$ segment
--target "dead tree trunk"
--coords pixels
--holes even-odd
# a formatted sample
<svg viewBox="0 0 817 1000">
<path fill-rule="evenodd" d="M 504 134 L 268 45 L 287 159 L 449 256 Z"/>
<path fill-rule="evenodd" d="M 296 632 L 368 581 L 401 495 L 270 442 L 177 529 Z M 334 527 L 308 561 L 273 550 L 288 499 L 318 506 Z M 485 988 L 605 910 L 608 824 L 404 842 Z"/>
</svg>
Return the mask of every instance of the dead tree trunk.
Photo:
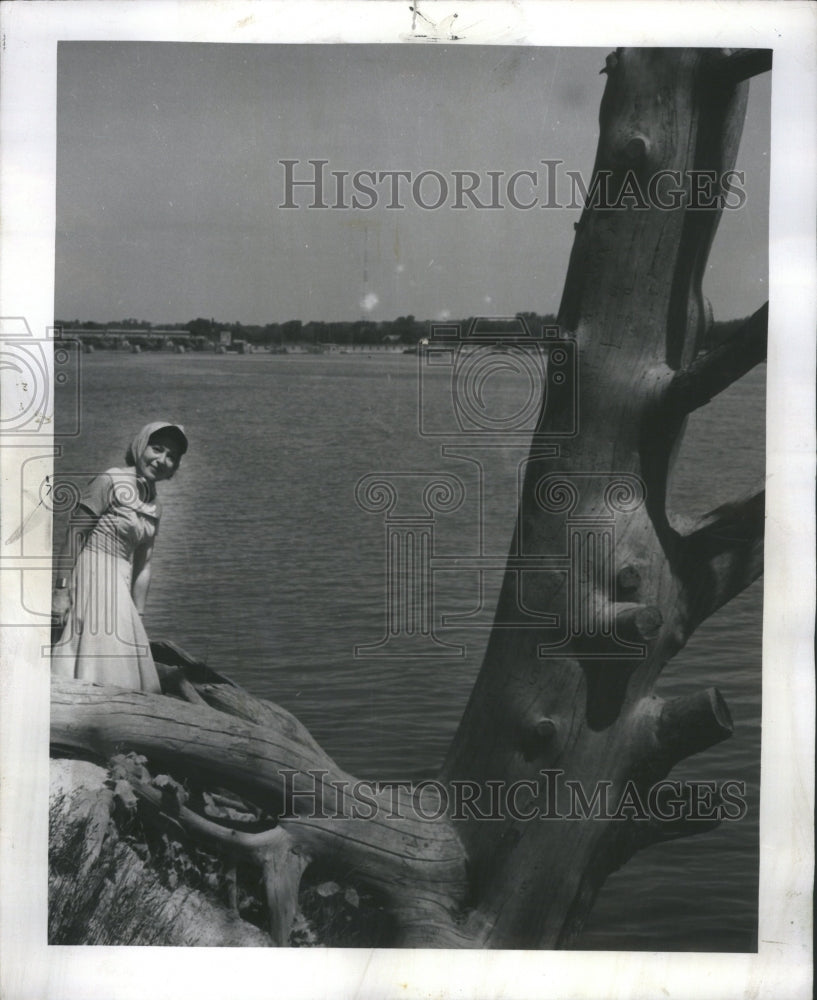
<svg viewBox="0 0 817 1000">
<path fill-rule="evenodd" d="M 106 756 L 128 747 L 178 774 L 232 789 L 276 815 L 291 806 L 272 832 L 236 835 L 176 804 L 176 820 L 205 839 L 256 860 L 267 883 L 273 939 L 284 943 L 304 865 L 314 858 L 351 869 L 386 900 L 398 926 L 394 944 L 437 947 L 554 947 L 567 945 L 580 927 L 604 878 L 646 843 L 712 827 L 699 819 L 658 822 L 641 814 L 654 786 L 676 763 L 730 735 L 729 711 L 715 689 L 664 703 L 652 693 L 659 672 L 705 618 L 751 583 L 762 570 L 763 494 L 736 501 L 683 530 L 669 522 L 665 507 L 667 484 L 687 416 L 765 357 L 766 313 L 762 309 L 733 339 L 699 358 L 698 350 L 709 320 L 700 285 L 742 129 L 748 76 L 770 67 L 765 56 L 740 50 L 620 50 L 609 57 L 594 178 L 576 236 L 558 320 L 565 343 L 576 344 L 575 384 L 546 401 L 528 462 L 512 551 L 484 663 L 443 769 L 442 786 L 370 792 L 367 807 L 350 776 L 340 771 L 289 713 L 223 685 L 182 683 L 181 693 L 198 704 L 64 683 L 54 684 L 51 733 L 55 744 Z M 554 452 L 540 443 L 575 404 L 578 432 Z M 438 789 L 468 788 L 470 804 L 453 817 L 442 808 Z M 162 810 L 161 796 L 136 774 L 133 787 Z M 566 789 L 576 818 L 561 820 Z"/>
<path fill-rule="evenodd" d="M 542 769 L 559 769 L 589 795 L 606 780 L 611 813 L 630 779 L 645 791 L 677 762 L 731 735 L 730 715 L 716 690 L 663 704 L 651 693 L 661 668 L 680 650 L 699 623 L 750 583 L 762 571 L 763 493 L 735 503 L 681 533 L 669 523 L 665 507 L 666 487 L 688 414 L 765 357 L 765 309 L 728 344 L 695 361 L 708 318 L 700 283 L 720 211 L 659 207 L 660 185 L 649 200 L 642 198 L 661 171 L 675 171 L 692 199 L 695 170 L 719 179 L 735 164 L 748 86 L 733 83 L 733 55 L 701 50 L 625 50 L 609 56 L 594 180 L 608 179 L 610 206 L 621 196 L 622 207 L 587 207 L 578 226 L 558 319 L 578 344 L 578 435 L 554 458 L 530 453 L 513 550 L 524 558 L 565 553 L 571 560 L 571 577 L 558 570 L 525 573 L 524 606 L 567 622 L 565 642 L 554 642 L 553 629 L 494 629 L 479 678 L 444 768 L 446 777 L 536 781 Z M 667 827 L 645 828 L 644 822 L 465 822 L 460 834 L 479 879 L 488 945 L 511 941 L 530 946 L 564 943 L 580 925 L 602 880 L 650 837 L 668 833 Z M 517 617 L 517 573 L 508 571 L 500 598 L 496 624 Z M 540 432 L 560 417 L 546 409 Z M 705 200 L 712 206 L 717 183 Z"/>
</svg>

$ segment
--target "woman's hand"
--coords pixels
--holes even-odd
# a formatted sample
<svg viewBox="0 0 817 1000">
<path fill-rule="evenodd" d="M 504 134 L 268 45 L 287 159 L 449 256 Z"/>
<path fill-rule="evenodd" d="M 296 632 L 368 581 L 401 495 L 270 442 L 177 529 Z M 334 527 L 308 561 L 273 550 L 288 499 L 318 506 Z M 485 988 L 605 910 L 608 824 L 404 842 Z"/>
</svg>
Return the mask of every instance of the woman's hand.
<svg viewBox="0 0 817 1000">
<path fill-rule="evenodd" d="M 64 573 L 66 567 L 75 563 L 95 525 L 99 515 L 81 503 L 71 513 L 62 546 L 55 562 L 56 567 Z M 52 630 L 65 624 L 71 608 L 70 576 L 57 575 L 52 593 L 52 609 L 51 616 Z"/>
<path fill-rule="evenodd" d="M 151 576 L 151 560 L 153 549 L 153 539 L 149 542 L 138 548 L 135 554 L 132 572 L 131 595 L 137 611 L 141 616 L 145 609 Z"/>
<path fill-rule="evenodd" d="M 67 587 L 56 587 L 52 593 L 51 615 L 52 621 L 52 625 L 56 624 L 60 625 L 64 624 L 71 608 L 71 601 L 70 592 Z"/>
</svg>

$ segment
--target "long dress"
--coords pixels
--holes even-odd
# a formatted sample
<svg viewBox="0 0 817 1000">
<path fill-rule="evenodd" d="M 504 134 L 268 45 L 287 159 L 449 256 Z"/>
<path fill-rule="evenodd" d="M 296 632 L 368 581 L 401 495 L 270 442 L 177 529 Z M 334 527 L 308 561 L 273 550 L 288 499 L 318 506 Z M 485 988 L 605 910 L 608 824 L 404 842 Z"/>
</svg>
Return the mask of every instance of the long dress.
<svg viewBox="0 0 817 1000">
<path fill-rule="evenodd" d="M 159 505 L 141 500 L 134 470 L 113 468 L 92 480 L 79 499 L 79 507 L 97 519 L 75 563 L 71 590 L 72 604 L 62 635 L 52 650 L 52 674 L 112 686 L 158 693 L 161 687 L 147 636 L 131 594 L 134 557 L 140 547 L 151 545 L 156 533 L 160 516 Z"/>
</svg>

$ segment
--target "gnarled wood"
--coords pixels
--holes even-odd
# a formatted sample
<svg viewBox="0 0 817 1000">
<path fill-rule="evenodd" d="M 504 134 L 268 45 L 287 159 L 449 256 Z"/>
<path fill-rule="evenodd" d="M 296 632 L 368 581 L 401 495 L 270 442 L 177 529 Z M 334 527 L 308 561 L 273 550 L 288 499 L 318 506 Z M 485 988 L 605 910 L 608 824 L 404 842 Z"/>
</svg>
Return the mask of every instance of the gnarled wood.
<svg viewBox="0 0 817 1000">
<path fill-rule="evenodd" d="M 449 911 L 464 903 L 467 889 L 464 851 L 448 819 L 428 820 L 418 810 L 409 789 L 397 788 L 370 791 L 373 806 L 355 797 L 356 779 L 339 769 L 287 712 L 269 710 L 269 721 L 264 725 L 162 696 L 106 688 L 74 681 L 52 681 L 51 743 L 58 749 L 94 754 L 104 761 L 124 747 L 146 756 L 151 762 L 205 785 L 230 787 L 278 818 L 278 825 L 301 854 L 332 861 L 387 898 L 400 928 L 399 944 L 435 943 L 439 946 L 461 944 L 457 930 L 451 926 Z M 225 831 L 181 805 L 174 807 L 174 817 L 189 833 L 237 852 L 250 853 L 274 866 L 278 861 L 269 854 L 281 836 Z M 240 697 L 245 714 L 264 715 L 267 707 L 259 703 L 251 714 L 252 697 L 243 692 Z M 137 784 L 137 790 L 160 808 L 160 795 Z M 219 695 L 229 700 L 234 692 L 226 687 Z M 283 727 L 295 725 L 298 732 L 285 732 Z"/>
</svg>

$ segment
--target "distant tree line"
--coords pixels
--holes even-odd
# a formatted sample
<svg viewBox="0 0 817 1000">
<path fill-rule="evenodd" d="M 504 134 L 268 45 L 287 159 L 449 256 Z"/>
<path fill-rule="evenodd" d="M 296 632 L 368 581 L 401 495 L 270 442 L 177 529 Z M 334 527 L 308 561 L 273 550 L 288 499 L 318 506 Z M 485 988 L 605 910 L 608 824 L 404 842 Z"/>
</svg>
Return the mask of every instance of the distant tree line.
<svg viewBox="0 0 817 1000">
<path fill-rule="evenodd" d="M 174 331 L 191 335 L 194 341 L 218 342 L 222 334 L 229 333 L 234 340 L 242 340 L 254 346 L 283 347 L 290 345 L 309 345 L 332 344 L 346 346 L 382 344 L 384 340 L 412 346 L 427 334 L 428 323 L 409 314 L 390 321 L 373 321 L 363 320 L 336 322 L 290 320 L 282 323 L 269 323 L 265 325 L 218 321 L 213 318 L 199 317 L 185 323 L 168 323 L 154 324 L 129 318 L 102 323 L 77 320 L 57 320 L 55 325 L 62 328 L 88 332 L 111 330 L 132 332 L 136 336 L 149 336 L 154 331 L 160 330 L 165 334 Z"/>
<path fill-rule="evenodd" d="M 242 340 L 253 346 L 283 349 L 290 346 L 316 347 L 327 344 L 350 348 L 357 346 L 391 343 L 412 346 L 430 335 L 434 321 L 417 319 L 410 314 L 385 321 L 356 320 L 335 322 L 290 320 L 285 322 L 262 325 L 220 321 L 199 317 L 185 323 L 170 323 L 154 324 L 132 318 L 100 323 L 75 319 L 70 321 L 56 320 L 55 325 L 60 328 L 84 331 L 126 330 L 138 337 L 150 338 L 151 332 L 161 330 L 163 334 L 177 332 L 191 335 L 196 345 L 215 344 L 224 332 L 229 332 L 234 340 Z M 701 349 L 708 349 L 726 338 L 744 323 L 745 319 L 714 322 Z M 556 324 L 556 315 L 526 311 L 515 314 L 525 321 L 530 331 L 535 334 L 544 326 Z M 477 317 L 473 317 L 445 320 L 446 325 L 458 325 L 464 334 Z M 514 327 L 513 320 L 505 320 L 509 333 Z M 491 329 L 499 329 L 501 324 L 490 322 Z"/>
</svg>

